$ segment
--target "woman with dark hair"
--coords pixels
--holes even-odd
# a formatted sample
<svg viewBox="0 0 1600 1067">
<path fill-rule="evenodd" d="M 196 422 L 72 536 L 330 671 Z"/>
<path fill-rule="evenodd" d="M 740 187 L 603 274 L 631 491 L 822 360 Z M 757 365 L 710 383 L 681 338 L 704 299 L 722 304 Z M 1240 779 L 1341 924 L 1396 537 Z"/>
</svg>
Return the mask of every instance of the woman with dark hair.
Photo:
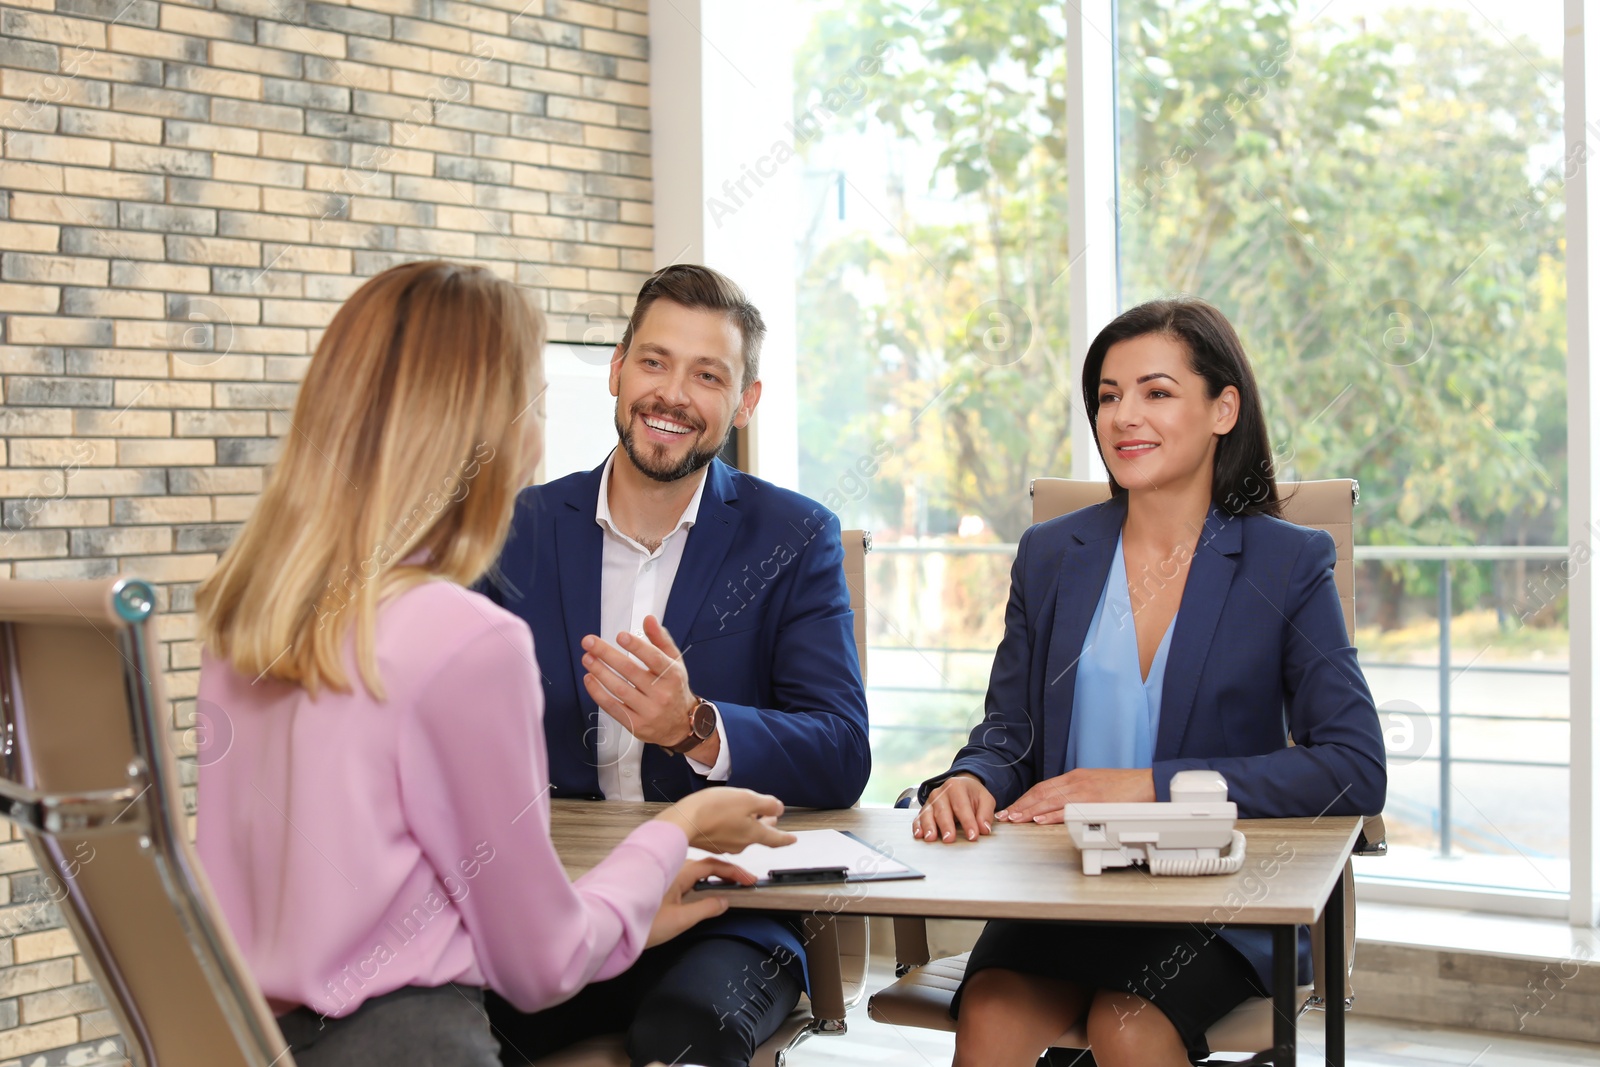
<svg viewBox="0 0 1600 1067">
<path fill-rule="evenodd" d="M 1171 778 L 1181 770 L 1209 768 L 1222 774 L 1242 818 L 1379 813 L 1387 790 L 1383 746 L 1375 709 L 1347 632 L 1333 577 L 1335 553 L 1331 536 L 1281 521 L 1271 451 L 1257 386 L 1240 341 L 1223 314 L 1200 300 L 1148 302 L 1121 315 L 1101 332 L 1087 353 L 1082 390 L 1113 492 L 1112 500 L 1032 527 L 1021 538 L 1013 571 L 1005 634 L 995 657 L 983 720 L 946 773 L 923 784 L 913 836 L 928 842 L 976 841 L 1005 823 L 1061 823 L 1068 803 L 1169 801 Z M 957 1000 L 956 1065 L 1032 1065 L 1057 1036 L 1084 1019 L 1100 1067 L 1178 1065 L 1207 1056 L 1206 1029 L 1249 997 L 1266 995 L 1271 956 L 1268 932 L 1208 926 L 1046 924 L 1002 921 L 989 923 L 972 952 Z M 1309 936 L 1300 930 L 1300 980 L 1309 981 Z"/>
</svg>

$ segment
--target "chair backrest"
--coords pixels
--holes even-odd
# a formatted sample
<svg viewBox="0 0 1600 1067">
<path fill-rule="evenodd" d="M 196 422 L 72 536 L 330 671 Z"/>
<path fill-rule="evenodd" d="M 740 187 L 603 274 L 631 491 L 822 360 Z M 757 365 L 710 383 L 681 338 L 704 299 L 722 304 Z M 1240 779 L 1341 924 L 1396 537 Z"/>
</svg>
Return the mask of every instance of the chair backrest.
<svg viewBox="0 0 1600 1067">
<path fill-rule="evenodd" d="M 849 589 L 849 598 L 854 620 L 854 634 L 863 683 L 867 681 L 867 630 L 865 604 L 865 557 L 872 547 L 872 536 L 869 531 L 854 529 L 842 530 L 845 575 Z"/>
<path fill-rule="evenodd" d="M 75 582 L 0 580 L 0 726 L 12 742 L 0 756 L 0 812 L 20 826 L 125 1038 L 128 1057 L 141 1067 L 285 1067 L 292 1063 L 271 1012 L 238 953 L 188 839 L 154 635 L 155 590 L 136 578 Z"/>
<path fill-rule="evenodd" d="M 1294 524 L 1324 530 L 1333 537 L 1336 549 L 1335 580 L 1344 612 L 1347 632 L 1354 639 L 1353 509 L 1359 497 L 1359 487 L 1354 479 L 1329 479 L 1303 482 L 1282 482 L 1278 484 L 1284 519 Z M 1037 477 L 1032 483 L 1033 521 L 1037 523 L 1110 499 L 1108 482 Z"/>
</svg>

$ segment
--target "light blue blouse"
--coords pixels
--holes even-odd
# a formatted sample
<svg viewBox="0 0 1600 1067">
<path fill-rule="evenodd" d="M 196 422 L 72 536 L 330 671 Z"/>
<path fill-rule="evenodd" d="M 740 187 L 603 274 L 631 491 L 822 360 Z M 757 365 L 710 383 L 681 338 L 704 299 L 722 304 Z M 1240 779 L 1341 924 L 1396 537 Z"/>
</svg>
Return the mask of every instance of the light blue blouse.
<svg viewBox="0 0 1600 1067">
<path fill-rule="evenodd" d="M 1166 664 L 1176 622 L 1176 614 L 1158 646 L 1147 679 L 1141 680 L 1139 655 L 1121 534 L 1096 611 L 1091 620 L 1077 667 L 1073 709 L 1064 772 L 1077 768 L 1150 768 L 1158 729 Z"/>
</svg>

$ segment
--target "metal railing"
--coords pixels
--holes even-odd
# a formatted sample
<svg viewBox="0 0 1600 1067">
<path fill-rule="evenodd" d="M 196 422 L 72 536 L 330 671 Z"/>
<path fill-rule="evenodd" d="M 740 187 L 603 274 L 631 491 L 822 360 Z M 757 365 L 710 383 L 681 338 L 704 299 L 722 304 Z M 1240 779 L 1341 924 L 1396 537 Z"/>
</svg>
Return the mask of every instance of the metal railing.
<svg viewBox="0 0 1600 1067">
<path fill-rule="evenodd" d="M 1437 664 L 1367 661 L 1366 668 L 1432 670 L 1438 675 L 1438 756 L 1421 756 L 1416 762 L 1438 762 L 1439 770 L 1438 824 L 1441 856 L 1450 856 L 1453 844 L 1452 769 L 1459 764 L 1501 766 L 1570 768 L 1570 761 L 1537 761 L 1457 756 L 1452 749 L 1452 723 L 1462 721 L 1567 722 L 1569 715 L 1541 716 L 1464 713 L 1452 711 L 1453 658 L 1452 627 L 1455 606 L 1451 564 L 1528 561 L 1549 562 L 1567 561 L 1570 554 L 1566 546 L 1355 546 L 1355 562 L 1411 562 L 1438 565 L 1438 655 Z M 873 557 L 899 555 L 994 556 L 1015 557 L 1016 544 L 879 543 L 873 547 Z M 868 685 L 873 691 L 931 695 L 938 694 L 983 697 L 985 689 L 966 687 Z M 1463 667 L 1482 674 L 1527 674 L 1568 675 L 1567 666 L 1540 667 L 1502 664 L 1479 665 L 1474 661 Z M 959 654 L 993 655 L 993 649 L 919 645 L 873 645 L 868 647 L 880 651 L 914 651 L 932 655 Z M 884 724 L 873 729 L 897 732 L 958 733 L 960 729 L 914 724 Z M 1566 588 L 1562 577 L 1558 588 Z"/>
</svg>

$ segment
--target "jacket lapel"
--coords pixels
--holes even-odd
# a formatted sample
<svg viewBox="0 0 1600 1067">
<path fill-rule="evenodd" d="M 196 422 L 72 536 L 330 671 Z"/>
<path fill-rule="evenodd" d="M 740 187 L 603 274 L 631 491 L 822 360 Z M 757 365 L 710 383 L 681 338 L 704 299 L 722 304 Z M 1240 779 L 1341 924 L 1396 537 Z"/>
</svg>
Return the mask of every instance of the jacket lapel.
<svg viewBox="0 0 1600 1067">
<path fill-rule="evenodd" d="M 688 536 L 678 570 L 674 579 L 662 622 L 682 651 L 686 652 L 691 628 L 712 588 L 716 576 L 732 548 L 742 516 L 739 510 L 732 505 L 738 495 L 732 474 L 723 461 L 714 459 L 710 464 L 698 514 Z"/>
<path fill-rule="evenodd" d="M 1197 546 L 1178 612 L 1163 683 L 1162 703 L 1154 756 L 1156 762 L 1175 758 L 1179 752 L 1203 668 L 1218 625 L 1237 566 L 1236 557 L 1240 551 L 1243 520 L 1213 507 Z"/>
<path fill-rule="evenodd" d="M 580 731 L 592 765 L 596 757 L 595 739 L 597 735 L 598 709 L 582 682 L 584 675 L 582 637 L 600 632 L 603 534 L 596 520 L 599 486 L 604 468 L 603 464 L 578 484 L 576 491 L 551 509 L 555 526 L 556 568 L 558 572 L 568 657 L 573 672 L 572 683 L 585 720 Z"/>
<path fill-rule="evenodd" d="M 1038 773 L 1041 779 L 1061 773 L 1071 727 L 1077 670 L 1088 628 L 1104 587 L 1126 513 L 1125 501 L 1114 499 L 1098 506 L 1096 512 L 1070 537 L 1060 560 L 1054 616 L 1043 684 L 1042 749 L 1044 762 Z"/>
</svg>

